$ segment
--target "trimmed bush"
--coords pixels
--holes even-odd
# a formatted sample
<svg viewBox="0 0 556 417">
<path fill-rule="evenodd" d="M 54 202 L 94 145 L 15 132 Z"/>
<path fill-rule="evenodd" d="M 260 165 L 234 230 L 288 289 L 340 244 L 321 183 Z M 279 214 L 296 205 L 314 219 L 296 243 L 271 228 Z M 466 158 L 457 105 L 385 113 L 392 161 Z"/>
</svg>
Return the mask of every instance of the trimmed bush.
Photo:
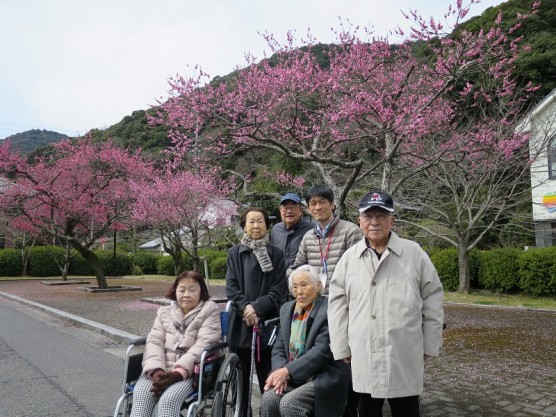
<svg viewBox="0 0 556 417">
<path fill-rule="evenodd" d="M 556 247 L 548 247 L 546 248 L 537 248 L 522 252 L 519 258 L 519 288 L 526 293 L 537 296 L 556 295 Z"/>
<path fill-rule="evenodd" d="M 440 251 L 436 251 L 431 255 L 431 259 L 439 275 L 445 291 L 454 291 L 458 289 L 459 283 L 458 252 L 456 248 L 449 248 Z"/>
<path fill-rule="evenodd" d="M 3 249 L 0 249 L 0 276 L 20 276 L 22 272 L 23 267 L 22 263 L 21 254 L 19 250 L 11 248 L 7 248 Z"/>
<path fill-rule="evenodd" d="M 482 251 L 479 256 L 479 282 L 482 287 L 499 292 L 507 292 L 519 288 L 519 257 L 522 251 L 517 249 L 509 248 L 502 249 L 494 249 L 487 251 Z"/>
<path fill-rule="evenodd" d="M 199 251 L 199 256 L 202 257 L 206 257 L 209 265 L 215 259 L 224 257 L 225 259 L 227 256 L 227 251 L 223 251 L 211 249 L 202 249 L 200 250 Z"/>
<path fill-rule="evenodd" d="M 37 277 L 56 276 L 61 276 L 61 271 L 56 261 L 62 265 L 65 263 L 65 249 L 58 246 L 37 246 L 32 248 L 29 257 L 29 261 L 28 265 L 29 275 Z"/>
<path fill-rule="evenodd" d="M 227 259 L 226 257 L 219 257 L 212 260 L 209 266 L 210 270 L 210 278 L 213 279 L 224 279 L 226 274 L 227 262 L 226 263 Z"/>
<path fill-rule="evenodd" d="M 140 268 L 143 274 L 158 274 L 157 267 L 157 261 L 160 256 L 153 253 L 142 251 L 138 251 L 135 256 L 134 261 L 136 266 Z"/>
<path fill-rule="evenodd" d="M 468 260 L 469 262 L 470 284 L 470 288 L 479 288 L 480 286 L 479 274 L 480 268 L 480 261 L 481 251 L 477 250 L 478 249 L 473 249 L 469 254 Z M 458 279 L 459 282 L 459 276 Z"/>
<path fill-rule="evenodd" d="M 162 256 L 157 259 L 157 273 L 163 275 L 167 275 L 174 276 L 176 275 L 174 269 L 174 262 L 172 257 L 168 256 Z"/>
<path fill-rule="evenodd" d="M 99 250 L 95 252 L 101 263 L 104 272 L 106 276 L 119 276 L 128 275 L 132 273 L 132 262 L 131 258 L 128 254 L 117 250 L 115 260 L 113 251 L 105 251 Z"/>
<path fill-rule="evenodd" d="M 92 266 L 86 262 L 86 261 L 78 252 L 73 252 L 72 259 L 69 270 L 69 274 L 74 275 L 80 276 L 84 276 L 95 275 Z"/>
</svg>

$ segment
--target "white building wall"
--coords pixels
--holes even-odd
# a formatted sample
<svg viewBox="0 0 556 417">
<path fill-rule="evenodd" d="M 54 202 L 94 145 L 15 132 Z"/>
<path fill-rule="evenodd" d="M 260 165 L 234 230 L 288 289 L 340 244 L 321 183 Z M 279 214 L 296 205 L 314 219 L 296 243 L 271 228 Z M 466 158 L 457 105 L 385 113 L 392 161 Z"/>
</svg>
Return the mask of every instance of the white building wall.
<svg viewBox="0 0 556 417">
<path fill-rule="evenodd" d="M 549 176 L 547 146 L 550 139 L 556 137 L 556 89 L 541 102 L 537 105 L 520 126 L 519 129 L 532 134 L 529 144 L 531 156 L 534 160 L 531 167 L 532 205 L 533 220 L 535 221 L 536 239 L 537 246 L 548 246 L 556 243 L 556 178 L 550 180 Z"/>
</svg>

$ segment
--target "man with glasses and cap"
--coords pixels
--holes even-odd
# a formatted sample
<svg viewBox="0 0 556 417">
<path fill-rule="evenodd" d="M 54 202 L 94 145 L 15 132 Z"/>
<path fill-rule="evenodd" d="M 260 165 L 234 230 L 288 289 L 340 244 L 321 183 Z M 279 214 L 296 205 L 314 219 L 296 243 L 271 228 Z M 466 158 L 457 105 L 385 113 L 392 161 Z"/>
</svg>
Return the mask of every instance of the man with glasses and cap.
<svg viewBox="0 0 556 417">
<path fill-rule="evenodd" d="M 428 256 L 417 243 L 399 237 L 392 229 L 395 223 L 393 199 L 386 192 L 372 191 L 364 196 L 359 205 L 359 226 L 365 237 L 345 252 L 336 267 L 330 283 L 328 313 L 331 347 L 335 359 L 351 364 L 353 388 L 358 394 L 358 415 L 371 417 L 382 416 L 383 400 L 388 399 L 392 417 L 420 417 L 419 396 L 423 390 L 425 360 L 431 356 L 438 356 L 442 343 L 443 311 L 443 289 L 437 273 Z"/>
<path fill-rule="evenodd" d="M 305 233 L 313 228 L 313 224 L 303 218 L 303 209 L 301 197 L 294 193 L 290 192 L 281 197 L 279 206 L 279 210 L 282 221 L 273 227 L 271 233 L 271 244 L 282 249 L 285 255 L 286 264 L 286 268 L 290 268 L 295 261 L 300 243 Z"/>
</svg>

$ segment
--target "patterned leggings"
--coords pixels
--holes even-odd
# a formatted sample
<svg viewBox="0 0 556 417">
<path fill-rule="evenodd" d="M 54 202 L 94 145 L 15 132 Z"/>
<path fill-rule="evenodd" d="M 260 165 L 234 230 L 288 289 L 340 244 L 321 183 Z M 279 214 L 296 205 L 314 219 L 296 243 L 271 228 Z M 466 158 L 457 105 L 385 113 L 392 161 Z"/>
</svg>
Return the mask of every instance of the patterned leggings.
<svg viewBox="0 0 556 417">
<path fill-rule="evenodd" d="M 185 400 L 193 391 L 191 378 L 173 384 L 164 392 L 160 398 L 155 397 L 150 391 L 152 384 L 151 379 L 142 375 L 138 381 L 134 389 L 133 396 L 133 405 L 130 417 L 150 417 L 158 401 L 158 417 L 179 417 L 181 406 Z"/>
<path fill-rule="evenodd" d="M 315 398 L 314 383 L 311 381 L 296 388 L 288 387 L 285 394 L 281 395 L 276 394 L 274 390 L 270 389 L 263 394 L 261 402 L 261 417 L 294 417 L 309 416 L 313 412 L 315 404 Z"/>
</svg>

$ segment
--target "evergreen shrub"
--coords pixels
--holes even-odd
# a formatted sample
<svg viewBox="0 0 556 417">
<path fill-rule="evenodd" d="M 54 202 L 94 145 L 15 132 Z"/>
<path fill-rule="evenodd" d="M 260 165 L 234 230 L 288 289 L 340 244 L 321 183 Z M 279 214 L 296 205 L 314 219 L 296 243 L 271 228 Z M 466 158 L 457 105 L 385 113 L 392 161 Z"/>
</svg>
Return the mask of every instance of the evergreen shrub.
<svg viewBox="0 0 556 417">
<path fill-rule="evenodd" d="M 132 273 L 132 260 L 128 253 L 124 252 L 116 251 L 116 255 L 114 260 L 114 254 L 112 250 L 109 251 L 105 250 L 96 250 L 95 253 L 99 259 L 101 263 L 104 272 L 106 276 L 119 276 L 128 275 Z"/>
<path fill-rule="evenodd" d="M 161 256 L 153 253 L 142 251 L 138 251 L 135 255 L 134 261 L 136 266 L 140 268 L 143 274 L 158 274 L 157 265 L 157 261 Z"/>
<path fill-rule="evenodd" d="M 494 249 L 486 251 L 481 251 L 479 257 L 479 283 L 481 287 L 498 292 L 508 292 L 519 288 L 519 258 L 522 251 L 514 248 L 502 248 L 500 249 Z"/>
<path fill-rule="evenodd" d="M 69 274 L 79 276 L 86 276 L 95 275 L 94 271 L 91 265 L 77 252 L 72 252 L 72 260 L 70 264 L 69 270 Z"/>
<path fill-rule="evenodd" d="M 535 248 L 522 252 L 519 258 L 519 288 L 524 292 L 536 296 L 556 295 L 556 247 L 548 247 L 546 248 Z"/>
<path fill-rule="evenodd" d="M 224 279 L 226 274 L 227 264 L 227 258 L 225 257 L 219 257 L 212 260 L 209 267 L 210 269 L 210 278 L 213 279 Z"/>
<path fill-rule="evenodd" d="M 28 271 L 30 276 L 38 277 L 57 276 L 61 276 L 61 271 L 58 263 L 62 266 L 65 262 L 65 249 L 58 246 L 36 246 L 31 249 L 29 256 Z"/>
<path fill-rule="evenodd" d="M 5 248 L 0 250 L 0 276 L 21 276 L 23 268 L 21 256 L 21 252 L 19 250 L 12 248 Z"/>
<path fill-rule="evenodd" d="M 431 255 L 431 260 L 437 271 L 445 291 L 456 291 L 459 286 L 458 252 L 456 248 L 449 248 L 438 251 L 434 251 Z"/>
</svg>

